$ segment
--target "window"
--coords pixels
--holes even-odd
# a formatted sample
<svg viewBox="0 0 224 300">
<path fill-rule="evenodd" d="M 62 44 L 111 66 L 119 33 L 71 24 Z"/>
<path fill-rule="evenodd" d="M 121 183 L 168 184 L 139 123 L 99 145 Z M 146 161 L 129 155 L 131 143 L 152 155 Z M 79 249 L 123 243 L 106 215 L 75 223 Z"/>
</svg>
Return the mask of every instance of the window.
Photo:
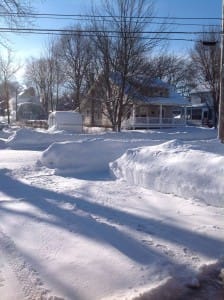
<svg viewBox="0 0 224 300">
<path fill-rule="evenodd" d="M 147 111 L 146 107 L 140 107 L 140 116 L 142 117 L 146 117 L 147 115 Z"/>
<path fill-rule="evenodd" d="M 201 120 L 202 116 L 202 110 L 200 109 L 192 109 L 192 120 Z"/>
</svg>

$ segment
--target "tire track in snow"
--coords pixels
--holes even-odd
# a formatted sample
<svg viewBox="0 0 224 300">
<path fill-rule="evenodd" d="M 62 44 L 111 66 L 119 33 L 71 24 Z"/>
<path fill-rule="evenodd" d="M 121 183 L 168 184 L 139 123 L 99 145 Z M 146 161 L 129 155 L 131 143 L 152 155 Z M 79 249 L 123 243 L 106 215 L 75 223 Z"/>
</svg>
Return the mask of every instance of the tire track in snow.
<svg viewBox="0 0 224 300">
<path fill-rule="evenodd" d="M 16 247 L 15 243 L 11 240 L 12 239 L 1 231 L 0 232 L 0 252 L 1 256 L 0 267 L 0 293 L 3 286 L 3 289 L 6 281 L 7 283 L 7 279 L 13 281 L 12 276 L 16 281 L 15 286 L 16 290 L 14 292 L 13 300 L 60 300 L 64 299 L 59 297 L 50 295 L 50 290 L 45 287 L 37 271 L 27 262 L 25 260 L 22 255 Z M 9 294 L 9 298 L 4 300 L 12 300 Z M 23 297 L 22 299 L 21 298 L 21 293 Z M 18 299 L 15 297 L 19 297 Z"/>
</svg>

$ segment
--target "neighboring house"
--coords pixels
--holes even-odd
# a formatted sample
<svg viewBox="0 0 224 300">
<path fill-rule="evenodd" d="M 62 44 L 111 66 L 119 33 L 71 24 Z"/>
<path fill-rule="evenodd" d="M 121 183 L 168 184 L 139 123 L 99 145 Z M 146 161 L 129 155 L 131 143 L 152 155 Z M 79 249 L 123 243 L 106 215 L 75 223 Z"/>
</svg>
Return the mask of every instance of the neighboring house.
<svg viewBox="0 0 224 300">
<path fill-rule="evenodd" d="M 128 106 L 125 111 L 126 116 L 123 116 L 122 128 L 132 129 L 139 128 L 172 127 L 170 126 L 186 125 L 186 120 L 185 115 L 181 114 L 182 110 L 190 103 L 187 99 L 176 93 L 170 85 L 158 79 L 153 79 L 149 77 L 140 75 L 128 80 L 128 82 L 125 87 L 125 96 L 130 98 Z M 83 122 L 85 126 L 96 126 L 111 127 L 111 123 L 104 113 L 105 109 L 103 100 L 104 98 L 104 93 L 102 84 L 99 79 L 91 88 L 81 106 L 81 112 L 83 116 Z M 120 84 L 119 75 L 113 73 L 110 79 L 113 87 L 119 87 Z"/>
<path fill-rule="evenodd" d="M 36 120 L 42 120 L 46 119 L 46 115 L 42 106 L 39 104 L 27 102 L 23 102 L 25 103 L 20 103 L 17 107 L 17 121 Z"/>
<path fill-rule="evenodd" d="M 39 96 L 35 96 L 35 92 L 33 88 L 28 88 L 26 89 L 25 89 L 20 93 L 14 97 L 10 99 L 10 110 L 14 113 L 14 117 L 17 121 L 36 120 L 46 119 L 47 117 L 42 105 L 41 104 L 40 98 Z"/>
<path fill-rule="evenodd" d="M 205 125 L 211 127 L 212 127 L 214 123 L 215 115 L 213 101 L 212 95 L 210 91 L 211 90 L 199 89 L 195 89 L 197 90 L 193 90 L 190 94 L 190 100 L 191 104 L 187 107 L 187 123 L 190 125 Z"/>
</svg>

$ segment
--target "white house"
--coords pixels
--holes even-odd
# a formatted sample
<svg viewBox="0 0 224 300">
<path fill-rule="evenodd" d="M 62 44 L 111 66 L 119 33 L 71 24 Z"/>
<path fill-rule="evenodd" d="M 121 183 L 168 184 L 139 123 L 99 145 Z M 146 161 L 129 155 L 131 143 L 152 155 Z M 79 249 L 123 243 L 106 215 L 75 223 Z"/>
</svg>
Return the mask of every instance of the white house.
<svg viewBox="0 0 224 300">
<path fill-rule="evenodd" d="M 214 109 L 213 98 L 210 90 L 202 88 L 197 89 L 193 90 L 190 94 L 190 103 L 191 103 L 187 108 L 187 123 L 190 125 L 196 125 L 200 126 L 203 125 L 207 126 L 212 127 L 214 123 L 215 115 Z"/>
<path fill-rule="evenodd" d="M 19 121 L 33 120 L 46 119 L 46 114 L 41 104 L 40 97 L 35 95 L 35 91 L 34 88 L 30 87 L 31 88 L 25 88 L 24 90 L 14 97 L 10 99 L 9 103 L 10 107 L 11 114 L 13 118 L 18 120 Z"/>
<path fill-rule="evenodd" d="M 141 128 L 147 128 L 181 126 L 186 124 L 186 115 L 180 113 L 189 103 L 188 99 L 185 98 L 177 93 L 172 86 L 158 79 L 154 79 L 144 75 L 137 75 L 133 78 L 128 79 L 125 86 L 125 95 L 126 99 L 129 99 L 122 116 L 123 117 L 122 128 L 132 129 Z M 81 104 L 81 112 L 83 116 L 85 126 L 90 126 L 111 127 L 111 123 L 105 113 L 105 102 L 104 100 L 106 91 L 103 86 L 101 78 L 96 81 L 89 91 L 85 100 Z M 115 92 L 119 89 L 121 82 L 119 73 L 112 73 L 110 78 L 111 82 L 111 87 Z M 179 118 L 176 117 L 178 111 Z"/>
</svg>

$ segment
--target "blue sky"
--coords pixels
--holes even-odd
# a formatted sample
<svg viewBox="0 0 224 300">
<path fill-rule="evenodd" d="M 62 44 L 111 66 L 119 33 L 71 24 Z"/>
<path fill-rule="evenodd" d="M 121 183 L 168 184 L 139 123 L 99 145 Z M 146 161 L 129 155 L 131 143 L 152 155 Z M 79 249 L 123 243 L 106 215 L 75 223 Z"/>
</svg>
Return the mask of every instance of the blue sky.
<svg viewBox="0 0 224 300">
<path fill-rule="evenodd" d="M 221 12 L 222 0 L 155 0 L 155 5 L 160 9 L 161 13 L 165 14 L 169 13 L 171 16 L 182 17 L 221 17 Z"/>
<path fill-rule="evenodd" d="M 166 16 L 182 18 L 221 18 L 221 12 L 222 0 L 154 0 L 157 16 Z M 41 13 L 78 14 L 84 14 L 88 12 L 91 6 L 91 3 L 100 3 L 100 0 L 36 0 L 31 3 L 35 8 L 36 12 Z M 21 57 L 23 59 L 30 56 L 39 56 L 43 49 L 45 43 L 46 45 L 47 36 L 37 35 L 22 35 L 8 34 L 8 38 L 13 42 L 13 46 L 16 52 L 17 57 Z M 58 28 L 65 27 L 71 23 L 71 21 L 53 20 L 40 19 L 36 24 L 35 27 L 44 28 Z M 193 45 L 191 42 L 171 42 L 170 47 L 170 51 L 179 53 L 184 52 Z M 173 30 L 182 31 L 201 30 L 201 27 L 197 26 L 177 26 Z M 184 21 L 176 20 L 176 22 L 191 23 L 199 22 L 201 24 L 208 24 L 206 23 L 214 24 L 218 22 L 213 20 L 208 21 L 204 20 L 197 21 L 193 20 L 186 20 Z M 181 38 L 185 36 L 177 36 Z"/>
</svg>

